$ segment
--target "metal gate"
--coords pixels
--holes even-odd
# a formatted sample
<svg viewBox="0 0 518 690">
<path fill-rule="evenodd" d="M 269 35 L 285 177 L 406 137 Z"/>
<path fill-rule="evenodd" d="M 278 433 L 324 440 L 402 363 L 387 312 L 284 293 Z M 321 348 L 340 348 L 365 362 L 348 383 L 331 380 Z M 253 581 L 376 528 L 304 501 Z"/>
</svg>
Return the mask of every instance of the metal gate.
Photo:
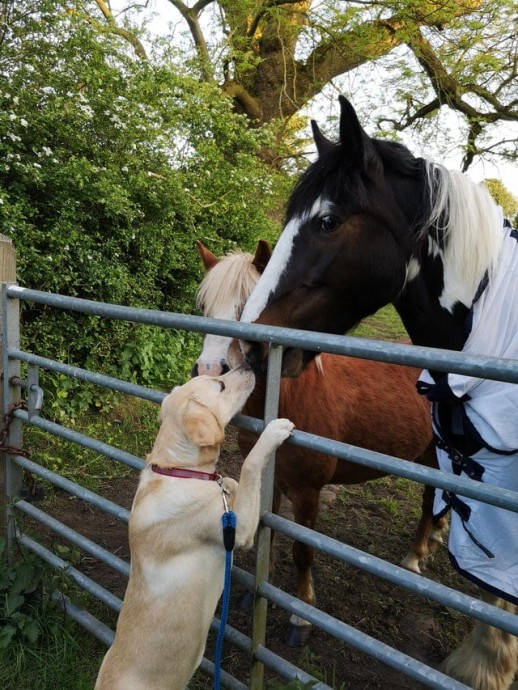
<svg viewBox="0 0 518 690">
<path fill-rule="evenodd" d="M 281 362 L 283 347 L 297 347 L 352 356 L 518 383 L 518 362 L 405 345 L 264 326 L 259 326 L 101 303 L 27 289 L 16 285 L 14 254 L 11 244 L 2 240 L 0 247 L 2 298 L 0 332 L 2 336 L 2 413 L 10 415 L 11 422 L 2 447 L 0 470 L 0 488 L 5 509 L 0 518 L 10 549 L 16 541 L 55 568 L 62 570 L 80 587 L 118 613 L 122 601 L 83 573 L 25 534 L 16 531 L 16 513 L 24 513 L 125 576 L 129 574 L 129 564 L 20 497 L 21 471 L 26 470 L 124 522 L 128 521 L 129 511 L 19 454 L 23 424 L 30 424 L 137 469 L 144 465 L 142 460 L 124 451 L 47 420 L 40 416 L 42 393 L 38 381 L 38 372 L 41 368 L 158 403 L 164 398 L 164 393 L 22 351 L 19 344 L 19 301 L 28 301 L 54 308 L 142 324 L 263 341 L 270 344 L 265 421 L 238 416 L 234 419 L 235 425 L 258 432 L 277 414 Z M 250 657 L 251 677 L 249 687 L 223 671 L 222 686 L 238 690 L 263 688 L 265 668 L 289 681 L 297 680 L 320 690 L 330 687 L 268 649 L 265 638 L 268 601 L 320 628 L 335 638 L 360 650 L 429 687 L 459 690 L 466 686 L 268 583 L 268 569 L 271 529 L 282 533 L 376 576 L 477 619 L 518 635 L 518 617 L 462 593 L 296 524 L 271 512 L 273 489 L 273 463 L 269 463 L 264 481 L 255 573 L 249 573 L 234 567 L 233 578 L 254 593 L 253 630 L 251 639 L 227 625 L 225 639 Z M 448 490 L 494 505 L 518 512 L 518 494 L 381 454 L 295 430 L 290 442 L 412 480 Z M 114 633 L 107 625 L 56 592 L 54 597 L 63 602 L 67 613 L 108 646 Z M 22 388 L 27 391 L 27 410 L 18 405 Z M 213 664 L 204 658 L 201 670 L 213 675 Z M 28 364 L 27 380 L 20 380 L 20 362 Z M 211 628 L 218 630 L 219 621 L 215 618 Z"/>
</svg>

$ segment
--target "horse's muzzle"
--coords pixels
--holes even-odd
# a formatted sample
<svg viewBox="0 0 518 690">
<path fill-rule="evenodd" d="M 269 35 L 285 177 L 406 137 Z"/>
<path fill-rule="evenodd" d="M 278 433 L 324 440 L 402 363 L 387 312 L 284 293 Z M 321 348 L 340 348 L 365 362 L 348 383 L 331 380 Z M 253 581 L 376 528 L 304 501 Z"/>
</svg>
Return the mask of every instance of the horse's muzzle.
<svg viewBox="0 0 518 690">
<path fill-rule="evenodd" d="M 240 341 L 240 348 L 245 360 L 252 368 L 255 374 L 263 374 L 266 372 L 268 361 L 268 346 L 263 343 L 259 343 L 248 341 Z"/>
<path fill-rule="evenodd" d="M 282 368 L 281 375 L 284 377 L 295 377 L 299 376 L 316 353 L 303 350 L 299 348 L 287 348 L 283 354 Z M 240 346 L 246 361 L 250 364 L 255 374 L 262 374 L 266 373 L 268 365 L 268 346 L 264 343 L 256 343 L 248 341 L 241 341 Z"/>
</svg>

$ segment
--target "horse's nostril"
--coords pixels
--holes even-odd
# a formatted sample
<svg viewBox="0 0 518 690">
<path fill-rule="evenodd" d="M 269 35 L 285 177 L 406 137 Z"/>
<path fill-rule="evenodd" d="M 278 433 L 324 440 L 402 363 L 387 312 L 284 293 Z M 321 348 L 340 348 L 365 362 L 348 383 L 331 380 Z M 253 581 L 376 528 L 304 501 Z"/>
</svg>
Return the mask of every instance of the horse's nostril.
<svg viewBox="0 0 518 690">
<path fill-rule="evenodd" d="M 225 360 L 223 360 L 220 362 L 221 366 L 221 376 L 231 370 L 228 364 Z"/>
<path fill-rule="evenodd" d="M 192 368 L 191 371 L 191 378 L 197 377 L 199 375 L 198 364 L 199 363 L 195 363 Z"/>
</svg>

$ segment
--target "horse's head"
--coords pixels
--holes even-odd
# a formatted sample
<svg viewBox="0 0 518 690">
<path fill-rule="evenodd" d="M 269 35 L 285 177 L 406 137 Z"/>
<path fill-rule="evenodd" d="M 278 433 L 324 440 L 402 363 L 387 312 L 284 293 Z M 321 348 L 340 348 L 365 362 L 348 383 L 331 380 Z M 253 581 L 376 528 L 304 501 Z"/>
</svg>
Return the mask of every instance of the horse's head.
<svg viewBox="0 0 518 690">
<path fill-rule="evenodd" d="M 345 98 L 341 97 L 340 143 L 330 142 L 312 121 L 318 157 L 302 176 L 288 202 L 286 224 L 267 267 L 245 307 L 241 320 L 339 334 L 345 333 L 363 318 L 396 299 L 413 267 L 411 260 L 415 234 L 409 231 L 416 226 L 423 210 L 423 190 L 424 164 L 400 144 L 371 139 L 362 128 L 354 110 Z M 251 363 L 255 364 L 264 357 L 265 348 L 251 343 L 243 343 L 242 348 Z M 312 355 L 296 353 L 299 365 Z M 295 353 L 287 351 L 287 358 L 294 357 Z"/>
<path fill-rule="evenodd" d="M 258 281 L 271 255 L 271 248 L 267 242 L 259 240 L 255 255 L 237 252 L 218 258 L 198 240 L 196 244 L 205 270 L 205 276 L 197 292 L 197 305 L 206 317 L 228 320 L 239 320 L 244 304 Z M 228 337 L 211 334 L 206 334 L 203 343 L 203 349 L 192 370 L 191 376 L 204 375 L 218 376 L 244 361 L 236 341 Z"/>
</svg>

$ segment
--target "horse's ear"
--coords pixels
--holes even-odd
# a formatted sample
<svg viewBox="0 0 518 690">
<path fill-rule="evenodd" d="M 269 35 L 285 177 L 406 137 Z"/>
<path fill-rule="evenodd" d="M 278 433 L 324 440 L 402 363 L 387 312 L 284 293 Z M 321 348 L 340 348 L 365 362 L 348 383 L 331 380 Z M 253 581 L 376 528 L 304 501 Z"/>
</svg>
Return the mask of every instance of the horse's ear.
<svg viewBox="0 0 518 690">
<path fill-rule="evenodd" d="M 207 272 L 217 264 L 219 260 L 214 254 L 203 245 L 201 241 L 196 240 L 196 245 L 203 263 L 206 272 Z"/>
<path fill-rule="evenodd" d="M 365 148 L 365 143 L 368 138 L 359 121 L 355 110 L 352 105 L 344 96 L 340 95 L 339 100 L 341 109 L 339 131 L 340 129 L 340 142 L 345 155 L 354 164 L 363 168 Z"/>
<path fill-rule="evenodd" d="M 259 239 L 255 254 L 252 264 L 258 271 L 261 275 L 263 273 L 270 258 L 272 253 L 272 250 L 270 245 L 267 241 Z"/>
<path fill-rule="evenodd" d="M 318 155 L 320 156 L 328 149 L 334 146 L 333 142 L 323 135 L 315 120 L 311 120 L 311 124 L 313 136 L 317 149 Z"/>
</svg>

